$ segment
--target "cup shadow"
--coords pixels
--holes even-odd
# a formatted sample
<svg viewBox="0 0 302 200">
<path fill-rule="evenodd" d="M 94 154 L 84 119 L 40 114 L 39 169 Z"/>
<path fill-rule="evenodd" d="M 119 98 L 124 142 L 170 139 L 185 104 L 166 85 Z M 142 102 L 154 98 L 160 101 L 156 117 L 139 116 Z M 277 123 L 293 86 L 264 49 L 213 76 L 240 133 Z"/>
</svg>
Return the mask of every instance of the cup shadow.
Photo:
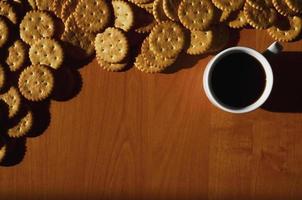
<svg viewBox="0 0 302 200">
<path fill-rule="evenodd" d="M 302 52 L 283 52 L 278 55 L 269 58 L 272 68 L 274 76 L 274 83 L 273 88 L 271 94 L 268 99 L 262 107 L 262 109 L 273 112 L 296 113 L 302 112 Z"/>
</svg>

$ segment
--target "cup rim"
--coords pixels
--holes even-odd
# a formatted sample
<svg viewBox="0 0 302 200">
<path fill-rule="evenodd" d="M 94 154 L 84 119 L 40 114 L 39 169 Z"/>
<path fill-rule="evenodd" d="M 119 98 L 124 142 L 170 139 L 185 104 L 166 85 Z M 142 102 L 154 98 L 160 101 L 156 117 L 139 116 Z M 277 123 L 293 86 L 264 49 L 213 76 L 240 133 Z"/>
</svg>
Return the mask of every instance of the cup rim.
<svg viewBox="0 0 302 200">
<path fill-rule="evenodd" d="M 262 54 L 255 50 L 247 47 L 238 46 L 240 47 L 233 47 L 226 49 L 215 56 L 207 65 L 204 74 L 203 78 L 203 82 L 204 90 L 208 98 L 211 102 L 213 104 L 219 108 L 227 112 L 239 114 L 244 113 L 250 112 L 262 106 L 268 98 L 272 90 L 273 86 L 273 74 L 271 66 L 267 59 Z M 260 62 L 263 69 L 264 69 L 266 80 L 266 84 L 263 92 L 257 101 L 245 107 L 241 108 L 235 108 L 224 104 L 216 98 L 211 89 L 209 80 L 212 72 L 213 66 L 223 58 L 231 54 L 235 53 L 237 52 L 244 53 L 248 54 L 256 59 Z"/>
</svg>

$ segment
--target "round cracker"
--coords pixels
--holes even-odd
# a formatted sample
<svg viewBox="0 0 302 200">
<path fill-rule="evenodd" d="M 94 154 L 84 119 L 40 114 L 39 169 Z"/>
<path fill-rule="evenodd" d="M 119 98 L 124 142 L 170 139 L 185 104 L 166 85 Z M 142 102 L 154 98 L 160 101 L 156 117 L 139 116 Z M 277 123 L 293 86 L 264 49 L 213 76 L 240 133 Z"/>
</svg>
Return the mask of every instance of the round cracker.
<svg viewBox="0 0 302 200">
<path fill-rule="evenodd" d="M 18 20 L 18 18 L 17 14 L 15 10 L 11 5 L 4 1 L 0 1 L 0 16 L 4 16 L 10 20 L 13 24 L 17 24 Z"/>
<path fill-rule="evenodd" d="M 209 0 L 199 1 L 201 0 L 183 0 L 179 6 L 178 11 L 178 16 L 180 20 L 181 23 L 187 28 L 191 30 L 204 30 L 209 28 L 214 19 L 214 7 L 211 1 Z"/>
<path fill-rule="evenodd" d="M 171 65 L 176 61 L 177 57 L 178 56 L 171 58 L 165 57 L 161 55 L 156 54 L 150 49 L 149 38 L 146 38 L 143 43 L 141 49 L 141 53 L 143 57 L 148 65 L 157 67 L 162 69 L 163 70 L 170 66 Z"/>
<path fill-rule="evenodd" d="M 211 46 L 214 39 L 213 31 L 211 30 L 207 31 L 191 31 L 191 34 L 190 45 L 186 52 L 187 54 L 192 55 L 199 55 L 207 51 Z"/>
<path fill-rule="evenodd" d="M 37 65 L 38 64 L 42 65 L 46 65 L 56 69 L 60 68 L 63 62 L 64 58 L 64 54 L 63 49 L 60 44 L 56 40 L 50 39 L 41 39 L 32 44 L 29 51 L 29 57 L 33 65 Z"/>
<path fill-rule="evenodd" d="M 129 3 L 123 1 L 117 0 L 113 0 L 112 3 L 115 18 L 114 22 L 114 26 L 117 28 L 119 28 L 125 31 L 129 31 L 132 27 L 134 24 L 134 14 L 132 9 Z"/>
<path fill-rule="evenodd" d="M 31 45 L 37 40 L 44 38 L 49 38 L 53 36 L 55 32 L 55 26 L 54 21 L 50 15 L 45 12 L 41 11 L 29 11 L 25 16 L 22 21 L 20 25 L 20 36 L 23 41 L 30 45 Z"/>
<path fill-rule="evenodd" d="M 13 117 L 17 114 L 20 109 L 21 103 L 21 99 L 20 95 L 18 91 L 15 87 L 11 87 L 8 91 L 0 96 L 0 99 L 4 101 L 8 106 L 9 118 L 11 118 Z"/>
<path fill-rule="evenodd" d="M 51 95 L 54 85 L 54 78 L 50 70 L 49 71 L 46 67 L 39 65 L 33 65 L 31 66 L 26 68 L 20 75 L 18 83 L 19 89 L 22 95 L 27 99 L 31 101 L 39 101 L 43 100 L 47 98 Z"/>
<path fill-rule="evenodd" d="M 222 10 L 229 11 L 235 11 L 241 9 L 245 2 L 245 0 L 212 0 L 213 4 L 218 8 Z"/>
<path fill-rule="evenodd" d="M 10 71 L 14 72 L 20 69 L 25 63 L 28 55 L 28 51 L 26 46 L 25 43 L 20 40 L 16 40 L 13 45 L 8 48 L 8 56 L 6 60 L 6 62 L 9 67 Z"/>
<path fill-rule="evenodd" d="M 126 57 L 128 53 L 128 41 L 124 33 L 118 29 L 116 28 L 107 28 L 103 33 L 99 33 L 96 37 L 95 42 L 95 48 L 97 56 L 103 60 L 110 63 L 118 63 L 124 60 Z"/>
<path fill-rule="evenodd" d="M 9 28 L 7 24 L 4 19 L 0 18 L 0 48 L 2 47 L 8 42 L 10 33 Z"/>
<path fill-rule="evenodd" d="M 181 26 L 180 26 L 176 23 L 171 21 L 167 21 L 159 24 L 154 27 L 150 34 L 149 43 L 150 41 L 150 49 L 156 54 L 166 57 L 174 57 L 178 55 L 182 50 L 184 46 L 185 42 L 185 36 Z"/>
<path fill-rule="evenodd" d="M 8 129 L 8 136 L 11 138 L 19 138 L 24 136 L 29 132 L 33 125 L 33 115 L 31 111 L 28 111 L 26 115 L 20 120 L 18 124 L 13 127 Z"/>
<path fill-rule="evenodd" d="M 76 7 L 75 16 L 77 24 L 83 31 L 86 31 L 95 33 L 104 30 L 109 22 L 111 14 L 110 9 L 108 3 L 104 0 L 81 0 Z"/>
<path fill-rule="evenodd" d="M 302 21 L 301 17 L 295 16 L 293 17 L 287 17 L 288 22 L 285 24 L 284 25 L 285 21 L 281 20 L 279 21 L 273 26 L 267 30 L 270 36 L 276 40 L 278 41 L 285 42 L 289 42 L 294 40 L 300 35 L 302 28 Z"/>
<path fill-rule="evenodd" d="M 269 27 L 276 21 L 277 15 L 276 11 L 272 8 L 265 8 L 261 10 L 256 9 L 252 7 L 248 4 L 245 4 L 244 9 L 244 13 L 248 23 L 253 27 L 257 29 L 265 29 Z"/>
</svg>

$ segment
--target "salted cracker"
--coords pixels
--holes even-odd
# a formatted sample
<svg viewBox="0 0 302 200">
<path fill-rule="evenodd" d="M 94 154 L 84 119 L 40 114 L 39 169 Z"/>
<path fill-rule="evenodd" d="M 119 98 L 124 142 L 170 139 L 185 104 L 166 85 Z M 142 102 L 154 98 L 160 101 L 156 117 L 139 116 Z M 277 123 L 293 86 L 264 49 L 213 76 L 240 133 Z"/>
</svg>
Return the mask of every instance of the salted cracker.
<svg viewBox="0 0 302 200">
<path fill-rule="evenodd" d="M 62 47 L 59 42 L 53 39 L 41 39 L 32 44 L 29 51 L 29 57 L 33 65 L 38 65 L 36 64 L 45 65 L 51 67 L 54 69 L 56 69 L 60 68 L 64 60 L 64 52 Z"/>
<path fill-rule="evenodd" d="M 184 46 L 185 42 L 185 37 L 184 32 L 181 26 L 174 22 L 170 21 L 166 21 L 166 22 L 159 23 L 159 24 L 155 26 L 151 32 L 149 37 L 150 49 L 156 54 L 161 55 L 165 57 L 174 57 L 178 55 L 182 50 Z"/>
<path fill-rule="evenodd" d="M 16 12 L 14 8 L 8 3 L 4 1 L 0 1 L 0 16 L 4 16 L 10 20 L 13 24 L 17 24 L 18 20 L 18 17 Z"/>
<path fill-rule="evenodd" d="M 190 45 L 188 49 L 186 51 L 187 54 L 192 55 L 199 55 L 206 52 L 211 46 L 215 38 L 214 37 L 212 29 L 207 31 L 191 31 L 190 36 Z"/>
<path fill-rule="evenodd" d="M 218 8 L 222 10 L 231 11 L 235 11 L 241 9 L 245 2 L 245 0 L 212 0 L 213 4 Z"/>
<path fill-rule="evenodd" d="M 118 63 L 123 61 L 126 57 L 128 53 L 129 49 L 128 41 L 124 33 L 120 30 L 116 28 L 108 28 L 102 33 L 97 34 L 96 38 L 95 39 L 95 45 L 96 55 L 103 60 L 110 63 Z"/>
<path fill-rule="evenodd" d="M 108 3 L 104 0 L 81 0 L 76 7 L 75 16 L 77 24 L 82 30 L 94 33 L 99 32 L 105 29 L 109 22 L 110 21 L 111 13 Z"/>
<path fill-rule="evenodd" d="M 209 0 L 202 0 L 204 1 L 196 0 L 183 0 L 179 6 L 178 11 L 178 16 L 180 20 L 181 23 L 187 28 L 191 30 L 204 30 L 209 28 L 209 27 L 212 23 L 214 19 L 214 7 L 211 1 Z"/>
<path fill-rule="evenodd" d="M 20 25 L 20 36 L 23 41 L 30 45 L 31 45 L 37 40 L 45 38 L 50 38 L 54 35 L 55 31 L 55 26 L 54 21 L 50 15 L 43 11 L 29 11 L 25 16 L 22 21 Z"/>
<path fill-rule="evenodd" d="M 41 101 L 49 97 L 51 94 L 54 87 L 54 78 L 50 70 L 45 67 L 46 66 L 38 65 L 33 65 L 26 68 L 26 69 L 21 72 L 18 82 L 19 89 L 21 94 L 27 99 L 31 101 Z"/>
</svg>

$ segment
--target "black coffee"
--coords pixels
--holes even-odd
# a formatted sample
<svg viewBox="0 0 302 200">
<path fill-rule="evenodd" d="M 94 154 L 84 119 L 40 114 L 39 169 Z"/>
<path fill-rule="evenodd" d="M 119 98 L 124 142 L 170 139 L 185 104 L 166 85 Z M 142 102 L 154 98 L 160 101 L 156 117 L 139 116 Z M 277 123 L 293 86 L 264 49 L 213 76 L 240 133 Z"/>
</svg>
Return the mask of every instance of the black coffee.
<svg viewBox="0 0 302 200">
<path fill-rule="evenodd" d="M 266 84 L 265 72 L 261 64 L 258 60 L 251 56 L 247 54 L 243 53 L 234 53 L 221 59 L 212 69 L 212 75 L 210 81 L 211 88 L 213 93 L 218 100 L 222 103 L 228 106 L 235 108 L 242 108 L 252 104 L 257 101 L 263 92 Z"/>
</svg>

